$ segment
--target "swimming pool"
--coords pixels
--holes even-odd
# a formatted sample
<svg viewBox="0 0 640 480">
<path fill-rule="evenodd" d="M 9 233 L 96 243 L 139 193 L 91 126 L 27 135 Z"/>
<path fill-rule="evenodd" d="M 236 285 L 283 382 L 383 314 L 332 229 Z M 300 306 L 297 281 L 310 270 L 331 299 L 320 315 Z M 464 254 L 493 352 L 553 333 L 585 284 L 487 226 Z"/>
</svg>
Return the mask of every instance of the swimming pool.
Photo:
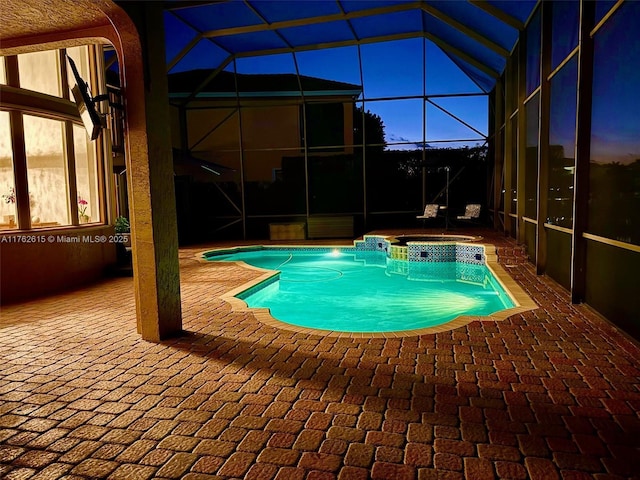
<svg viewBox="0 0 640 480">
<path fill-rule="evenodd" d="M 208 261 L 240 262 L 268 271 L 258 282 L 235 289 L 226 299 L 239 299 L 252 309 L 269 309 L 270 316 L 290 326 L 339 333 L 413 333 L 435 328 L 441 330 L 482 317 L 494 318 L 495 313 L 517 309 L 519 305 L 496 278 L 487 266 L 473 258 L 474 262 L 438 261 L 409 261 L 390 257 L 389 252 L 364 248 L 290 247 L 266 247 L 260 246 L 211 251 L 203 254 Z"/>
</svg>

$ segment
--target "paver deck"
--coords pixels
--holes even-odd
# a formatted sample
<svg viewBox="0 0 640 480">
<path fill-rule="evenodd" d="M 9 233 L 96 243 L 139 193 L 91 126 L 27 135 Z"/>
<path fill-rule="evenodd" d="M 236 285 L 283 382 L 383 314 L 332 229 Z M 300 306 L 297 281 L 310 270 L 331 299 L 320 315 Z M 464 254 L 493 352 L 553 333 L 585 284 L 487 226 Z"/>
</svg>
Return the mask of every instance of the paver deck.
<svg viewBox="0 0 640 480">
<path fill-rule="evenodd" d="M 640 347 L 587 308 L 570 304 L 568 293 L 546 277 L 537 276 L 514 241 L 483 231 L 498 248 L 499 261 L 541 307 L 497 322 L 474 322 L 451 331 L 405 338 L 338 338 L 282 330 L 259 322 L 251 312 L 234 312 L 219 296 L 260 273 L 233 265 L 202 264 L 193 257 L 206 247 L 180 250 L 184 336 L 156 344 L 143 341 L 136 332 L 132 279 L 110 279 L 83 289 L 2 308 L 0 320 L 0 477 L 8 479 L 100 478 L 119 479 L 174 478 L 195 479 L 231 478 L 292 480 L 357 479 L 612 479 L 640 478 Z"/>
</svg>

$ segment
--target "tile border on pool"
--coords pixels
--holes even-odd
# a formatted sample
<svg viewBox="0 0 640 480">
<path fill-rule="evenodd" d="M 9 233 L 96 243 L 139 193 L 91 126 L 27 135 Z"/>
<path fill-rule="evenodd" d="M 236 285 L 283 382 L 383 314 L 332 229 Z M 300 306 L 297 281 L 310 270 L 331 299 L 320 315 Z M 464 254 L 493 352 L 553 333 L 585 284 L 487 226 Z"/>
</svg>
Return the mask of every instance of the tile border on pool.
<svg viewBox="0 0 640 480">
<path fill-rule="evenodd" d="M 459 316 L 448 322 L 440 325 L 418 329 L 384 332 L 344 332 L 301 327 L 284 322 L 273 317 L 268 308 L 251 308 L 241 299 L 235 296 L 264 282 L 273 281 L 273 277 L 279 276 L 280 272 L 253 266 L 241 261 L 233 261 L 227 262 L 252 270 L 263 272 L 260 276 L 220 295 L 220 299 L 228 303 L 233 312 L 252 313 L 258 321 L 268 326 L 292 332 L 331 337 L 356 338 L 398 338 L 433 334 L 453 330 L 475 321 L 501 321 L 513 315 L 540 308 L 535 302 L 498 262 L 496 247 L 492 244 L 452 242 L 463 247 L 479 247 L 483 249 L 482 262 L 488 268 L 516 306 L 496 312 L 489 316 L 469 315 Z M 297 250 L 319 252 L 328 252 L 338 249 L 352 253 L 358 251 L 356 241 L 353 248 L 343 245 L 304 246 L 288 245 L 261 245 L 226 247 L 201 252 L 196 255 L 198 261 L 214 264 L 207 259 L 215 256 L 242 251 L 273 250 Z M 391 249 L 386 248 L 387 256 L 391 258 Z M 383 248 L 371 248 L 371 250 L 383 250 Z M 475 258 L 468 263 L 476 263 Z M 464 252 L 471 250 L 462 248 Z M 369 245 L 376 243 L 369 241 Z"/>
</svg>

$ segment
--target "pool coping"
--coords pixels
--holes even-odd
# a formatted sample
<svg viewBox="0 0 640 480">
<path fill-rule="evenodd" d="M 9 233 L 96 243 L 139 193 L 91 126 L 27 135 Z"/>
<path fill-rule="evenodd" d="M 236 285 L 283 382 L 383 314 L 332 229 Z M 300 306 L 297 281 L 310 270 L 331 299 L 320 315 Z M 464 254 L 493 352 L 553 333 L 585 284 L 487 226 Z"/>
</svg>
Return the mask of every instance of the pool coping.
<svg viewBox="0 0 640 480">
<path fill-rule="evenodd" d="M 268 308 L 251 308 L 241 299 L 235 296 L 249 289 L 278 275 L 278 271 L 268 270 L 250 265 L 241 261 L 221 261 L 216 263 L 233 264 L 251 270 L 262 272 L 260 276 L 222 294 L 219 298 L 228 303 L 234 312 L 247 313 L 252 313 L 258 321 L 268 326 L 292 332 L 331 337 L 356 338 L 400 338 L 432 334 L 453 330 L 475 321 L 485 322 L 494 321 L 501 321 L 520 313 L 540 308 L 537 304 L 498 262 L 498 257 L 495 245 L 479 242 L 454 242 L 462 245 L 466 244 L 479 245 L 483 246 L 485 254 L 485 264 L 516 306 L 499 311 L 487 316 L 473 315 L 461 315 L 441 325 L 416 329 L 386 332 L 346 332 L 296 326 L 277 319 L 272 316 Z M 321 249 L 334 248 L 338 249 L 351 248 L 346 245 L 320 245 L 316 246 L 302 245 L 288 245 L 254 245 L 214 248 L 196 254 L 196 259 L 200 262 L 216 265 L 204 256 L 209 252 L 258 248 L 292 248 Z"/>
</svg>

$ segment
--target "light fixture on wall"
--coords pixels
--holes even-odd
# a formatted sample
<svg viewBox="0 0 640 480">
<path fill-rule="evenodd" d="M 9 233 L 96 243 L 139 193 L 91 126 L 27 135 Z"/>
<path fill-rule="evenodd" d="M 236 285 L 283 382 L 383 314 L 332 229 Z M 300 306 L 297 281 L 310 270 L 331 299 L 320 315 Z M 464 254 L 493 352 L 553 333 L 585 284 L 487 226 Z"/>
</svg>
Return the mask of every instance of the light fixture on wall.
<svg viewBox="0 0 640 480">
<path fill-rule="evenodd" d="M 72 58 L 68 55 L 65 55 L 72 74 L 68 76 L 70 89 L 74 97 L 77 108 L 85 128 L 91 140 L 97 139 L 102 129 L 106 127 L 106 121 L 104 116 L 99 113 L 96 107 L 96 102 L 104 100 L 108 100 L 108 95 L 103 95 L 92 97 L 88 85 L 81 77 Z"/>
</svg>

